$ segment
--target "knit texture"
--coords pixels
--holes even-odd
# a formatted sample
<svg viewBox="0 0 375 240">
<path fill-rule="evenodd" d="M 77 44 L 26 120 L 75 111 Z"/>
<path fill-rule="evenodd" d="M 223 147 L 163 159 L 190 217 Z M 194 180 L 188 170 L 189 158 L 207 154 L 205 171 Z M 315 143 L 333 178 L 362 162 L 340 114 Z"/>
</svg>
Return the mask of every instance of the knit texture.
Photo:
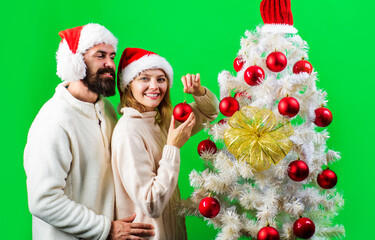
<svg viewBox="0 0 375 240">
<path fill-rule="evenodd" d="M 44 105 L 36 117 L 30 129 L 24 154 L 24 166 L 27 177 L 28 203 L 33 222 L 33 239 L 43 240 L 60 239 L 107 239 L 113 217 L 114 201 L 114 191 L 113 176 L 110 163 L 110 143 L 112 132 L 116 122 L 116 114 L 114 108 L 107 99 L 101 99 L 95 104 L 80 101 L 73 97 L 66 88 L 66 82 L 57 86 L 55 95 Z"/>
</svg>

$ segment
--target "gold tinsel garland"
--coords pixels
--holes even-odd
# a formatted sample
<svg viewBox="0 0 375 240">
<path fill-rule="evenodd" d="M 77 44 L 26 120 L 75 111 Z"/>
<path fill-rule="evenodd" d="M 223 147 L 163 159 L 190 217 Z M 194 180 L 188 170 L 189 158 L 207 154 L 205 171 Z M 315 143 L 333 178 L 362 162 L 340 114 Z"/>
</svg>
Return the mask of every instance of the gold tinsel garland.
<svg viewBox="0 0 375 240">
<path fill-rule="evenodd" d="M 228 150 L 230 152 L 240 161 L 246 161 L 254 171 L 262 171 L 268 169 L 272 163 L 275 165 L 281 161 L 291 149 L 294 144 L 288 139 L 294 132 L 291 124 L 288 120 L 285 124 L 276 123 L 276 118 L 272 111 L 268 109 L 259 109 L 255 107 L 245 106 L 241 110 L 236 112 L 228 121 L 229 126 L 225 131 L 224 136 L 224 140 Z"/>
</svg>

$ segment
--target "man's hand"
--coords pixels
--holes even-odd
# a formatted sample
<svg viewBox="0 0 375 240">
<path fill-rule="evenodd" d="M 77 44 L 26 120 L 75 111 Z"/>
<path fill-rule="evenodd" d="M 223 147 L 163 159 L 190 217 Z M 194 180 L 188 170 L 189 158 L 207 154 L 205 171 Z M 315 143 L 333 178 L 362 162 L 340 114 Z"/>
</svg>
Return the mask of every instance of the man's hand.
<svg viewBox="0 0 375 240">
<path fill-rule="evenodd" d="M 183 84 L 184 88 L 183 90 L 185 93 L 192 94 L 196 96 L 202 96 L 204 95 L 206 90 L 205 89 L 201 84 L 200 79 L 200 75 L 198 72 L 196 75 L 192 74 L 188 74 L 182 77 L 181 80 Z"/>
<path fill-rule="evenodd" d="M 136 214 L 132 214 L 134 215 L 127 217 L 123 219 L 117 220 L 112 222 L 110 232 L 107 240 L 145 240 L 149 238 L 142 238 L 145 237 L 150 237 L 155 235 L 154 230 L 153 232 L 154 227 L 153 226 L 149 224 L 139 223 L 131 223 L 134 221 Z"/>
</svg>

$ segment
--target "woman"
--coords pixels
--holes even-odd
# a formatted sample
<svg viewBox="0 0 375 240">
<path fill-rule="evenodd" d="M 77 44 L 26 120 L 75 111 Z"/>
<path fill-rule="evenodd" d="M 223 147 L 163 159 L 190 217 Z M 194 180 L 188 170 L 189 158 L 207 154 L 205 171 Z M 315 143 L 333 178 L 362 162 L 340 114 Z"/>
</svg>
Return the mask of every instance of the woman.
<svg viewBox="0 0 375 240">
<path fill-rule="evenodd" d="M 193 95 L 196 103 L 191 104 L 193 112 L 185 122 L 177 126 L 172 115 L 172 106 L 170 100 L 169 90 L 173 82 L 173 69 L 165 59 L 154 53 L 139 48 L 126 48 L 122 54 L 118 70 L 118 85 L 121 101 L 121 111 L 123 115 L 115 127 L 112 138 L 112 165 L 115 179 L 116 201 L 116 218 L 120 219 L 130 214 L 137 213 L 134 222 L 151 223 L 155 228 L 155 239 L 186 239 L 185 219 L 177 214 L 178 208 L 177 204 L 180 199 L 180 193 L 177 185 L 180 162 L 180 149 L 191 135 L 202 129 L 202 124 L 207 121 L 212 121 L 218 116 L 218 100 L 210 91 L 201 85 L 199 75 L 187 75 L 182 78 L 185 92 Z"/>
</svg>

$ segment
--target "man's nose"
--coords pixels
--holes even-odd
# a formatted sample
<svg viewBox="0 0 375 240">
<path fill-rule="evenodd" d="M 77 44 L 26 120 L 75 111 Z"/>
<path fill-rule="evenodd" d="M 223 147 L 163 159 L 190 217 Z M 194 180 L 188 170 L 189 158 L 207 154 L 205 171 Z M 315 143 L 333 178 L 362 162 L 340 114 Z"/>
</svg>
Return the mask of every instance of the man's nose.
<svg viewBox="0 0 375 240">
<path fill-rule="evenodd" d="M 109 58 L 106 58 L 105 64 L 104 62 L 105 67 L 109 67 L 115 70 L 116 68 L 115 64 L 112 58 L 108 57 Z"/>
</svg>

